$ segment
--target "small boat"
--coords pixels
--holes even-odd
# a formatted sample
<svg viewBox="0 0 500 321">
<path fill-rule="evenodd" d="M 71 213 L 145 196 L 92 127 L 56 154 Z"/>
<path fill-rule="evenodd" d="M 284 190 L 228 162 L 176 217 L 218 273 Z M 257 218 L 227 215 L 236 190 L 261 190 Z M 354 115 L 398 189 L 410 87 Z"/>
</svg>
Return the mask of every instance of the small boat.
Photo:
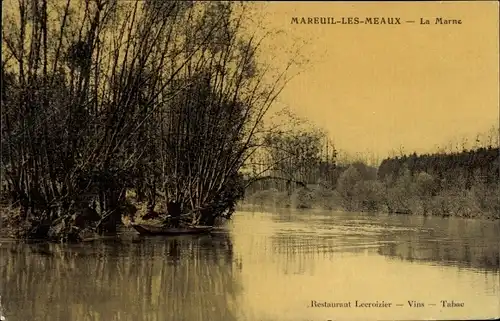
<svg viewBox="0 0 500 321">
<path fill-rule="evenodd" d="M 152 225 L 140 224 L 131 224 L 134 229 L 142 235 L 162 235 L 173 236 L 182 235 L 197 234 L 210 233 L 214 227 L 208 226 L 202 226 L 184 227 L 176 228 L 156 226 Z"/>
</svg>

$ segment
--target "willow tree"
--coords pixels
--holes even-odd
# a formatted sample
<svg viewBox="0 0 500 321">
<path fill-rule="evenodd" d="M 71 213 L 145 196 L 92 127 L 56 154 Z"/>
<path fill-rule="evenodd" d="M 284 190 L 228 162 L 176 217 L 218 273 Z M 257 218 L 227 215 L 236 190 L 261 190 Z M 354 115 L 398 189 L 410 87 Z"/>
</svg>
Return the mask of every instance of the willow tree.
<svg viewBox="0 0 500 321">
<path fill-rule="evenodd" d="M 322 173 L 322 169 L 327 165 L 334 164 L 335 153 L 335 149 L 329 146 L 327 137 L 325 131 L 309 126 L 304 128 L 300 128 L 296 127 L 291 130 L 268 134 L 265 138 L 266 148 L 269 158 L 269 167 L 273 175 L 277 179 L 281 179 L 292 182 L 298 182 L 304 185 L 318 182 Z"/>
<path fill-rule="evenodd" d="M 285 70 L 274 77 L 270 76 L 267 67 L 258 63 L 256 58 L 261 39 L 245 30 L 246 5 L 241 3 L 170 1 L 138 1 L 134 2 L 93 0 L 77 1 L 18 0 L 5 5 L 5 23 L 3 35 L 2 74 L 11 76 L 2 95 L 2 167 L 12 206 L 20 210 L 11 222 L 18 230 L 18 235 L 44 237 L 50 236 L 66 238 L 88 225 L 89 220 L 98 221 L 90 227 L 113 232 L 120 217 L 126 189 L 141 186 L 146 188 L 151 201 L 155 201 L 159 192 L 163 201 L 175 200 L 183 204 L 183 210 L 193 212 L 192 222 L 210 224 L 216 217 L 229 214 L 238 194 L 230 183 L 237 181 L 239 169 L 255 148 L 264 116 L 286 82 Z"/>
<path fill-rule="evenodd" d="M 195 59 L 186 64 L 179 75 L 162 94 L 174 97 L 161 106 L 156 116 L 156 135 L 160 136 L 151 142 L 160 157 L 151 160 L 148 164 L 155 163 L 148 168 L 153 171 L 160 171 L 162 175 L 148 174 L 155 178 L 162 177 L 151 187 L 158 189 L 160 200 L 166 203 L 175 202 L 181 204 L 181 211 L 188 214 L 191 223 L 212 225 L 217 218 L 231 216 L 236 201 L 242 197 L 244 188 L 240 169 L 259 146 L 259 142 L 263 139 L 263 119 L 288 79 L 284 76 L 288 68 L 275 75 L 271 75 L 267 66 L 258 62 L 258 53 L 262 39 L 245 31 L 245 6 L 219 2 L 204 4 L 199 14 L 189 17 L 195 27 L 187 27 L 185 37 L 187 41 L 182 49 L 189 55 L 202 41 L 203 49 L 194 55 Z M 213 31 L 213 35 L 207 43 L 203 41 Z"/>
</svg>

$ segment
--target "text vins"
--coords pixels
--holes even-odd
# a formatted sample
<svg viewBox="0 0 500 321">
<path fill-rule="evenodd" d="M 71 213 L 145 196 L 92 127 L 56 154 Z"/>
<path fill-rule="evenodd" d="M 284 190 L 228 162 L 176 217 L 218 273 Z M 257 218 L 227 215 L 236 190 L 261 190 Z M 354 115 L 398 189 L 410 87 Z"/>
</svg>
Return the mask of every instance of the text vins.
<svg viewBox="0 0 500 321">
<path fill-rule="evenodd" d="M 425 307 L 424 303 L 420 302 L 419 302 L 412 300 L 413 301 L 408 301 L 408 304 L 410 307 L 421 308 Z"/>
</svg>

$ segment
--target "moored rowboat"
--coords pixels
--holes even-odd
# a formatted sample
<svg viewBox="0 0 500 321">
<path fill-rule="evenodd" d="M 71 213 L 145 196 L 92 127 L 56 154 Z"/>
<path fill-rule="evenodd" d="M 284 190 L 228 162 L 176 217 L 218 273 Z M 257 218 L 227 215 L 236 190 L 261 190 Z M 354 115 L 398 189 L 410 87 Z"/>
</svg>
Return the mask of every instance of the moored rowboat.
<svg viewBox="0 0 500 321">
<path fill-rule="evenodd" d="M 171 228 L 151 225 L 141 224 L 132 224 L 133 228 L 142 235 L 166 235 L 171 236 L 191 234 L 198 234 L 209 233 L 213 228 L 209 226 L 197 226 L 191 227 Z"/>
</svg>

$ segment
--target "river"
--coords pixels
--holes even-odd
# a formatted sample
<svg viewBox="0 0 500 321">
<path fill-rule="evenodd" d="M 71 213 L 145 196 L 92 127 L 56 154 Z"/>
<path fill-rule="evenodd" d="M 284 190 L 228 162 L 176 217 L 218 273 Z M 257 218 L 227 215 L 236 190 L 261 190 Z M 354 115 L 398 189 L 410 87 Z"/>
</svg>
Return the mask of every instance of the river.
<svg viewBox="0 0 500 321">
<path fill-rule="evenodd" d="M 499 263 L 500 225 L 498 221 L 431 218 L 399 215 L 393 216 L 335 212 L 277 210 L 266 212 L 246 211 L 235 214 L 226 231 L 207 236 L 159 237 L 139 237 L 131 231 L 124 231 L 119 239 L 67 246 L 56 244 L 22 244 L 4 239 L 0 239 L 0 294 L 3 313 L 8 321 L 199 321 L 303 321 L 307 320 L 430 319 L 490 318 L 500 316 L 500 282 Z"/>
</svg>

